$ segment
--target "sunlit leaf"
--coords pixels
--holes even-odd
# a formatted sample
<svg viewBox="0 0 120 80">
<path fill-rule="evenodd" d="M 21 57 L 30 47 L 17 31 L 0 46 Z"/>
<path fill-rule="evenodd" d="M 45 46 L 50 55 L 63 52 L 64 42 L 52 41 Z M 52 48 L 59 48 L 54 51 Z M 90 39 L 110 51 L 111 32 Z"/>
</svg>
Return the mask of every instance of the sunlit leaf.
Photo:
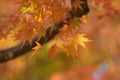
<svg viewBox="0 0 120 80">
<path fill-rule="evenodd" d="M 24 7 L 19 11 L 23 14 L 31 10 L 31 8 L 29 7 Z"/>
<path fill-rule="evenodd" d="M 73 45 L 74 44 L 69 44 L 67 45 L 62 45 L 64 46 L 63 50 L 66 52 L 67 56 L 69 56 L 73 58 L 74 58 L 74 59 L 79 57 L 79 53 L 75 48 Z"/>
<path fill-rule="evenodd" d="M 80 19 L 82 23 L 85 23 L 86 24 L 88 20 L 88 17 L 85 15 L 83 15 Z"/>
<path fill-rule="evenodd" d="M 29 57 L 33 57 L 41 48 L 41 44 L 37 42 L 36 41 L 36 46 L 32 48 L 34 51 L 34 53 Z"/>
<path fill-rule="evenodd" d="M 84 34 L 75 34 L 77 35 L 73 38 L 69 38 L 69 40 L 73 42 L 75 45 L 76 48 L 79 44 L 80 45 L 85 48 L 86 48 L 86 47 L 85 43 L 88 42 L 92 41 L 84 36 L 86 35 Z"/>
</svg>

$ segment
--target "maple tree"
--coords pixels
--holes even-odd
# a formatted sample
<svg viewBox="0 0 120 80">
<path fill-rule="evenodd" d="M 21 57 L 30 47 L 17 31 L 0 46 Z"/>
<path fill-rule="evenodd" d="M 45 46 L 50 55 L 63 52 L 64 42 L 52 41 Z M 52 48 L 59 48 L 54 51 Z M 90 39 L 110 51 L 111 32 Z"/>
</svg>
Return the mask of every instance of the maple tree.
<svg viewBox="0 0 120 80">
<path fill-rule="evenodd" d="M 19 0 L 14 4 L 19 4 L 18 8 L 13 6 L 14 9 L 19 9 L 13 14 L 11 9 L 8 9 L 7 13 L 12 13 L 3 19 L 2 20 L 3 16 L 0 15 L 0 36 L 1 40 L 7 39 L 7 43 L 0 41 L 2 47 L 0 51 L 0 62 L 4 62 L 15 58 L 27 53 L 31 53 L 29 57 L 36 57 L 34 63 L 34 60 L 26 60 L 25 56 L 12 61 L 5 63 L 7 64 L 2 64 L 3 66 L 1 73 L 0 73 L 2 77 L 5 77 L 5 79 L 10 79 L 10 75 L 15 72 L 22 71 L 20 65 L 25 68 L 26 63 L 30 61 L 30 65 L 26 65 L 28 70 L 25 70 L 24 79 L 30 79 L 35 76 L 35 77 L 39 76 L 42 80 L 48 76 L 47 72 L 51 75 L 53 73 L 58 72 L 58 76 L 54 75 L 51 80 L 62 79 L 60 80 L 67 79 L 65 80 L 72 79 L 87 79 L 113 80 L 119 80 L 119 53 L 120 53 L 119 48 L 119 34 L 120 30 L 119 25 L 119 19 L 120 12 L 120 8 L 116 6 L 117 1 L 119 6 L 119 0 L 88 0 L 89 1 L 81 0 L 54 0 L 56 2 L 53 5 L 52 2 L 53 0 Z M 10 48 L 7 44 L 9 43 L 8 39 L 9 34 L 15 38 L 15 41 L 20 40 L 21 44 L 14 45 Z M 84 43 L 92 41 L 86 37 L 88 36 L 93 40 L 92 45 L 88 46 Z M 86 14 L 88 13 L 88 4 L 84 4 L 87 2 L 89 3 L 90 12 L 87 18 Z M 46 53 L 51 58 L 56 58 L 50 62 L 50 59 L 46 59 Z M 65 68 L 66 71 L 56 70 L 55 64 L 57 68 Z M 80 60 L 77 59 L 79 61 L 76 69 L 76 58 L 78 58 L 78 56 Z M 72 59 L 69 57 L 75 58 L 75 65 Z M 38 50 L 44 50 L 41 53 L 39 54 Z M 55 4 L 58 2 L 62 2 L 62 4 Z M 60 54 L 62 53 L 66 53 L 65 56 Z M 50 74 L 51 67 L 53 71 Z M 6 46 L 9 48 L 4 50 Z M 47 52 L 46 49 L 46 42 L 47 44 Z M 35 72 L 34 75 L 30 72 Z M 61 61 L 58 60 L 62 57 Z M 28 67 L 32 68 L 31 71 Z M 71 67 L 73 70 L 68 69 Z M 1 14 L 1 7 L 0 8 L 0 13 Z M 47 70 L 46 67 L 50 67 Z M 38 73 L 35 71 L 41 71 Z M 44 2 L 38 1 L 45 1 L 45 5 Z M 87 23 L 87 24 L 83 24 L 81 23 Z M 61 73 L 59 76 L 59 71 Z M 12 1 L 16 1 L 18 0 L 14 0 Z M 68 56 L 66 59 L 66 55 Z M 54 64 L 52 67 L 52 63 Z M 4 0 L 2 1 L 8 1 Z M 44 48 L 45 46 L 45 52 Z M 14 79 L 15 78 L 13 74 Z M 43 76 L 40 75 L 43 74 Z M 1 0 L 0 4 L 1 5 Z M 87 22 L 88 18 L 88 23 Z M 28 51 L 33 51 L 31 52 Z"/>
<path fill-rule="evenodd" d="M 6 18 L 5 20 L 1 20 L 0 25 L 0 39 L 7 38 L 8 34 L 12 34 L 16 40 L 20 40 L 22 43 L 16 46 L 5 50 L 1 50 L 0 53 L 0 57 L 1 62 L 6 61 L 10 59 L 14 58 L 20 55 L 24 54 L 32 49 L 33 47 L 38 46 L 38 48 L 34 48 L 34 50 L 38 51 L 42 45 L 53 39 L 53 40 L 58 41 L 62 44 L 56 43 L 55 43 L 49 47 L 51 53 L 51 48 L 55 47 L 57 47 L 53 49 L 57 49 L 64 50 L 67 54 L 73 56 L 71 57 L 75 57 L 75 52 L 78 57 L 78 53 L 76 53 L 79 47 L 82 46 L 85 48 L 85 42 L 87 42 L 91 41 L 83 36 L 85 34 L 81 33 L 80 24 L 83 23 L 87 23 L 87 19 L 86 15 L 89 11 L 87 0 L 17 0 L 16 5 L 17 3 L 18 7 L 16 13 L 9 14 Z M 115 8 L 112 4 L 112 0 L 106 0 L 108 1 L 100 0 L 89 0 L 90 3 L 94 3 L 96 5 L 102 5 L 102 7 L 107 11 L 103 14 L 98 16 L 99 20 L 100 19 L 106 16 L 109 17 L 113 16 L 113 14 L 120 14 L 119 9 Z M 69 50 L 68 46 L 71 46 L 73 50 L 70 52 L 74 52 L 72 53 L 68 52 Z M 36 40 L 40 45 L 40 46 L 36 45 Z M 9 54 L 10 54 L 14 55 L 12 57 L 10 56 L 9 58 Z M 7 58 L 5 57 L 6 55 L 7 57 Z"/>
<path fill-rule="evenodd" d="M 60 42 L 62 44 L 56 43 L 55 43 L 48 48 L 50 49 L 59 49 L 64 51 L 69 55 L 73 57 L 75 57 L 78 55 L 77 51 L 80 45 L 81 46 L 85 47 L 85 42 L 88 42 L 91 41 L 83 36 L 85 35 L 80 32 L 80 23 L 82 23 L 86 22 L 86 18 L 85 17 L 89 10 L 87 2 L 87 0 L 39 0 L 18 0 L 16 4 L 20 5 L 19 6 L 18 10 L 15 14 L 11 14 L 8 16 L 6 21 L 3 21 L 0 29 L 1 33 L 0 34 L 0 39 L 8 37 L 6 36 L 10 34 L 11 34 L 14 36 L 15 40 L 20 40 L 22 43 L 16 46 L 5 50 L 1 50 L 0 53 L 0 62 L 2 62 L 7 61 L 16 57 L 20 55 L 24 54 L 32 49 L 36 50 L 35 51 L 35 53 L 40 49 L 43 44 L 51 40 L 52 39 Z M 52 53 L 51 50 L 49 55 L 53 54 Z M 8 56 L 11 54 L 12 54 L 12 56 Z M 36 45 L 37 43 L 37 47 Z"/>
</svg>

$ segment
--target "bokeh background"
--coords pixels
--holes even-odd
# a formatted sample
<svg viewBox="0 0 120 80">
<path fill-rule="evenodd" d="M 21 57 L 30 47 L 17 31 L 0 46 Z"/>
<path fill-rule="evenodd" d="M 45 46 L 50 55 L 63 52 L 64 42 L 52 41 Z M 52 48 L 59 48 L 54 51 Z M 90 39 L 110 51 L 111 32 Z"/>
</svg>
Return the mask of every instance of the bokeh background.
<svg viewBox="0 0 120 80">
<path fill-rule="evenodd" d="M 116 11 L 116 13 L 111 9 L 107 9 L 103 7 L 103 3 L 101 1 L 101 5 L 100 3 L 101 0 L 96 0 L 96 2 L 96 4 L 94 0 L 89 0 L 88 2 L 90 9 L 90 11 L 88 15 L 88 23 L 86 24 L 81 24 L 81 32 L 86 34 L 86 35 L 89 39 L 94 40 L 91 42 L 86 44 L 87 48 L 88 49 L 81 48 L 80 58 L 78 59 L 73 59 L 70 57 L 68 57 L 64 54 L 60 54 L 55 57 L 56 58 L 50 59 L 48 56 L 48 51 L 47 44 L 45 44 L 42 48 L 38 53 L 38 54 L 31 58 L 29 58 L 33 51 L 32 51 L 27 54 L 13 60 L 0 64 L 0 80 L 120 80 L 120 30 L 120 10 L 119 12 L 120 7 L 119 2 L 120 4 L 120 0 L 113 0 L 112 5 L 116 9 L 118 9 L 118 14 Z M 15 13 L 17 9 L 17 5 L 15 4 L 16 0 L 0 0 L 0 24 L 5 21 L 7 16 L 10 14 Z M 16 45 L 20 42 L 18 41 L 14 41 L 14 38 L 10 35 L 5 39 L 1 39 L 0 42 L 0 50 L 8 48 Z M 110 0 L 105 0 L 108 1 Z"/>
</svg>

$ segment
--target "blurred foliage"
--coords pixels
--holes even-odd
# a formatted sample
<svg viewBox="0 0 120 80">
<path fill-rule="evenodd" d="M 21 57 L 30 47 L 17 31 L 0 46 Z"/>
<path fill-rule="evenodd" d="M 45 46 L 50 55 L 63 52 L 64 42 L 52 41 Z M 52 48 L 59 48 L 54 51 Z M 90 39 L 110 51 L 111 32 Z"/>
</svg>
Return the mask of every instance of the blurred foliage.
<svg viewBox="0 0 120 80">
<path fill-rule="evenodd" d="M 88 16 L 88 22 L 87 24 L 83 24 L 81 25 L 81 29 L 83 33 L 87 34 L 88 37 L 93 40 L 92 42 L 87 44 L 86 49 L 82 48 L 81 47 L 80 58 L 76 59 L 70 58 L 72 57 L 68 57 L 62 52 L 60 53 L 55 57 L 51 59 L 49 58 L 48 53 L 48 46 L 46 43 L 42 48 L 36 55 L 31 58 L 29 58 L 33 52 L 34 51 L 29 52 L 29 54 L 22 56 L 16 59 L 10 61 L 3 64 L 0 64 L 0 80 L 120 80 L 119 73 L 120 75 L 120 62 L 119 64 L 120 58 L 120 36 L 119 38 L 120 30 L 120 15 L 115 15 L 103 17 L 103 19 L 100 18 L 100 14 L 102 14 L 106 11 L 99 5 L 97 6 L 93 4 L 88 4 L 90 5 L 90 9 L 91 11 Z M 16 45 L 17 42 L 11 42 L 12 38 L 7 38 L 7 40 L 5 41 L 0 41 L 0 49 L 10 47 Z M 115 6 L 120 7 L 119 4 L 120 1 L 119 0 L 115 0 L 113 4 Z M 0 0 L 0 4 L 2 4 L 0 6 L 4 6 L 3 5 Z M 0 24 L 2 24 L 1 21 Z M 3 0 L 6 1 L 8 0 Z M 0 8 L 1 11 L 1 7 Z"/>
</svg>

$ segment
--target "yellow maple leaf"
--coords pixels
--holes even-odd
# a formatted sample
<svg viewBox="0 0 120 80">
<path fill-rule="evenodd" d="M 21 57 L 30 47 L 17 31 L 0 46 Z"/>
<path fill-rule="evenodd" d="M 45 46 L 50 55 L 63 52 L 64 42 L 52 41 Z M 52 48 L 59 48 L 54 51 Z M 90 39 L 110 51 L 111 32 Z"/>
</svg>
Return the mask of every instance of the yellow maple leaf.
<svg viewBox="0 0 120 80">
<path fill-rule="evenodd" d="M 41 48 L 41 44 L 36 41 L 36 46 L 32 48 L 34 51 L 34 52 L 30 57 L 30 58 L 34 56 Z"/>
<path fill-rule="evenodd" d="M 86 48 L 85 43 L 86 42 L 90 42 L 91 40 L 85 37 L 84 38 L 85 34 L 77 34 L 76 37 L 76 41 L 77 43 L 85 48 Z"/>
<path fill-rule="evenodd" d="M 70 38 L 68 39 L 74 43 L 75 50 L 76 48 L 77 50 L 78 45 L 80 45 L 85 48 L 86 48 L 85 44 L 86 42 L 90 42 L 93 41 L 85 37 L 85 34 L 76 34 L 74 38 Z"/>
<path fill-rule="evenodd" d="M 86 24 L 88 20 L 88 17 L 85 15 L 83 15 L 80 19 L 81 22 Z"/>
</svg>

